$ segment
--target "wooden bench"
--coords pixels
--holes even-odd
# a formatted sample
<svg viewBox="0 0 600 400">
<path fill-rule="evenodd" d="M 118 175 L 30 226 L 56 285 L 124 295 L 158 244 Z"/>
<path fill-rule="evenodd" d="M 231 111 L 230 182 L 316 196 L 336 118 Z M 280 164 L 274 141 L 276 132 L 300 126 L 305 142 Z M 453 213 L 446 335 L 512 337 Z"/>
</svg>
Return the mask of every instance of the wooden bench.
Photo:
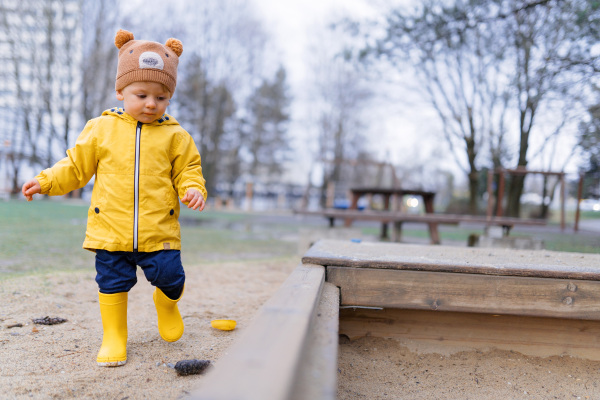
<svg viewBox="0 0 600 400">
<path fill-rule="evenodd" d="M 440 224 L 456 225 L 462 223 L 473 223 L 484 224 L 487 226 L 501 226 L 506 236 L 515 225 L 536 226 L 541 226 L 546 225 L 546 221 L 541 219 L 526 219 L 507 217 L 492 217 L 469 215 L 428 213 L 422 214 L 413 214 L 390 211 L 386 211 L 325 209 L 317 211 L 299 210 L 294 211 L 298 215 L 321 216 L 329 219 L 329 226 L 334 228 L 336 219 L 341 219 L 346 221 L 363 220 L 381 222 L 381 229 L 380 238 L 388 240 L 387 223 L 393 223 L 394 227 L 393 240 L 397 242 L 401 241 L 402 223 L 426 223 L 429 227 L 430 240 L 432 244 L 440 244 L 440 239 L 437 227 Z"/>
<path fill-rule="evenodd" d="M 544 356 L 567 354 L 600 361 L 600 254 L 585 254 L 544 251 L 528 251 L 378 243 L 355 243 L 348 241 L 323 240 L 316 243 L 303 257 L 302 262 L 326 266 L 326 281 L 340 287 L 340 333 L 352 339 L 364 336 L 391 337 L 437 345 L 455 345 L 474 349 L 496 348 L 519 351 L 527 354 Z"/>
<path fill-rule="evenodd" d="M 339 291 L 334 285 L 324 282 L 325 272 L 324 266 L 305 264 L 297 267 L 274 295 L 260 309 L 250 326 L 245 329 L 227 352 L 201 382 L 200 386 L 191 394 L 190 398 L 202 400 L 310 400 L 314 399 L 335 400 L 337 387 L 337 358 L 339 307 Z"/>
</svg>

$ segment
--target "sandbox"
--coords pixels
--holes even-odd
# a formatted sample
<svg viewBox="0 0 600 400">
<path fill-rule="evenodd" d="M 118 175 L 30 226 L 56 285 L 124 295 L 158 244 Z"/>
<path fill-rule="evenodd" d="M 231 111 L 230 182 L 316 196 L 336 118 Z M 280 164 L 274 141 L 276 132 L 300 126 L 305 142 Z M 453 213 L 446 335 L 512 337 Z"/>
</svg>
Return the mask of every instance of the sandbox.
<svg viewBox="0 0 600 400">
<path fill-rule="evenodd" d="M 302 262 L 277 293 L 260 311 L 252 324 L 191 397 L 202 399 L 336 399 L 338 336 L 351 341 L 363 338 L 393 338 L 409 343 L 411 350 L 445 357 L 463 351 L 508 351 L 528 357 L 566 357 L 595 361 L 600 360 L 600 255 L 499 249 L 467 248 L 324 240 L 316 243 L 302 258 Z"/>
</svg>

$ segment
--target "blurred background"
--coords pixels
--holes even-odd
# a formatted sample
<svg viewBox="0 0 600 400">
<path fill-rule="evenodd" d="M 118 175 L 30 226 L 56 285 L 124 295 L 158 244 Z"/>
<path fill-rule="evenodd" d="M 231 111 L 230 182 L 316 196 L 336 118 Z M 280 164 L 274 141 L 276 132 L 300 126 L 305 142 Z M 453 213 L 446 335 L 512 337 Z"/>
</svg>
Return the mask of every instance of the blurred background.
<svg viewBox="0 0 600 400">
<path fill-rule="evenodd" d="M 595 0 L 425 0 L 421 1 L 289 0 L 118 1 L 114 0 L 0 0 L 0 196 L 19 197 L 21 184 L 60 159 L 74 143 L 85 122 L 118 103 L 113 92 L 118 53 L 113 40 L 119 27 L 133 32 L 136 38 L 162 42 L 173 36 L 184 42 L 176 92 L 168 110 L 193 137 L 201 153 L 210 206 L 259 210 L 347 206 L 349 188 L 359 186 L 396 187 L 435 191 L 436 211 L 485 214 L 489 184 L 496 190 L 501 170 L 510 169 L 564 173 L 569 207 L 574 208 L 580 190 L 583 210 L 600 211 L 600 3 Z M 557 201 L 560 179 L 552 174 L 507 175 L 506 216 L 545 216 Z M 93 181 L 71 197 L 90 198 Z"/>
</svg>

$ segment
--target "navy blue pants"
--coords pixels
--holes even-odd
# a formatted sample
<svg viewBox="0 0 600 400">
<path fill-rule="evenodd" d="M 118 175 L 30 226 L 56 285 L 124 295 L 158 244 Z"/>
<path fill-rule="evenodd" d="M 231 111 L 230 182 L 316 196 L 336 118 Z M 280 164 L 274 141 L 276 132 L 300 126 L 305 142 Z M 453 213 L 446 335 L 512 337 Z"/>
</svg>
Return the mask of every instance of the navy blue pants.
<svg viewBox="0 0 600 400">
<path fill-rule="evenodd" d="M 152 285 L 158 287 L 169 298 L 175 300 L 181 296 L 185 280 L 185 275 L 182 264 L 179 250 L 164 250 L 153 252 L 112 252 L 104 250 L 96 250 L 96 260 L 95 264 L 97 273 L 96 279 L 101 293 L 108 294 L 127 292 L 137 283 L 136 269 L 139 265 L 142 269 L 146 278 Z"/>
</svg>

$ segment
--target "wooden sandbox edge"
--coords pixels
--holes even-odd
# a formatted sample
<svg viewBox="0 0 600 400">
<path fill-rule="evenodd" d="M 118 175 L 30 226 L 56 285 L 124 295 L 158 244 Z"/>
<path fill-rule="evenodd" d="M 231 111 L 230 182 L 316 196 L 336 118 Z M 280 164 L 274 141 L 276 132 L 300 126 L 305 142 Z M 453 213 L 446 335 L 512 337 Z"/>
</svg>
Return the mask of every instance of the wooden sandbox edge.
<svg viewBox="0 0 600 400">
<path fill-rule="evenodd" d="M 294 389 L 301 374 L 302 364 L 306 363 L 312 328 L 319 314 L 334 315 L 328 320 L 335 319 L 335 327 L 331 329 L 331 322 L 327 323 L 328 331 L 335 330 L 335 355 L 331 357 L 337 364 L 337 323 L 339 316 L 337 312 L 339 303 L 337 300 L 328 307 L 329 312 L 318 311 L 325 285 L 325 268 L 319 265 L 301 264 L 290 275 L 277 291 L 262 307 L 251 324 L 209 373 L 189 398 L 201 400 L 260 400 L 269 399 L 276 400 L 303 399 Z M 320 392 L 325 394 L 333 392 L 331 399 L 335 399 L 335 389 L 320 388 Z M 335 376 L 332 384 L 330 379 L 320 384 L 332 386 L 336 384 Z M 326 293 L 330 293 L 332 288 L 327 285 Z M 332 374 L 317 374 L 327 376 Z"/>
</svg>

